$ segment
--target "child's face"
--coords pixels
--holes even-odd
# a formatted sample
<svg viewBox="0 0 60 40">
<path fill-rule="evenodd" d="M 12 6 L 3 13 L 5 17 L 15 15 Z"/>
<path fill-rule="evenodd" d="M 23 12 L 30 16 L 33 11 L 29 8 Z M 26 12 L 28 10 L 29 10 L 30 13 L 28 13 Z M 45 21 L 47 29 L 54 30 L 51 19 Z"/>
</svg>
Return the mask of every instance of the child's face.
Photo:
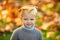
<svg viewBox="0 0 60 40">
<path fill-rule="evenodd" d="M 32 28 L 30 27 L 34 26 L 36 19 L 34 15 L 32 14 L 25 13 L 23 17 L 22 18 L 23 24 L 25 27 Z"/>
</svg>

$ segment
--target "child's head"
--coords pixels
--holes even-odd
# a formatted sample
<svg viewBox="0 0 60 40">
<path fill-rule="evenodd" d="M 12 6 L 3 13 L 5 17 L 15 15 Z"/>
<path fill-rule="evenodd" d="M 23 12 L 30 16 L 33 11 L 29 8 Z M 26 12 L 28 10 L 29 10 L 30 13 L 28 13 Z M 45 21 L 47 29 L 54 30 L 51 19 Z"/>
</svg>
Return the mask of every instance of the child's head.
<svg viewBox="0 0 60 40">
<path fill-rule="evenodd" d="M 29 28 L 33 26 L 34 26 L 36 19 L 36 15 L 37 11 L 35 7 L 31 6 L 25 6 L 23 7 L 22 8 L 22 12 L 21 17 L 22 15 L 22 21 L 24 26 Z"/>
</svg>

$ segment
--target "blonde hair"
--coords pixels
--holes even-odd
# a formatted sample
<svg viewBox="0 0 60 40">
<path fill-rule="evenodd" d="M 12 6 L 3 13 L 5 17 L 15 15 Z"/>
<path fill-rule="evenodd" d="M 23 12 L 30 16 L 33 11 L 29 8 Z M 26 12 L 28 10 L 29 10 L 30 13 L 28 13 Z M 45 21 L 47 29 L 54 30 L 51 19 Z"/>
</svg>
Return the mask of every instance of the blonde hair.
<svg viewBox="0 0 60 40">
<path fill-rule="evenodd" d="M 37 12 L 37 10 L 35 6 L 29 5 L 27 6 L 23 6 L 21 9 L 21 16 L 25 15 L 23 14 L 27 12 L 26 11 L 29 13 L 31 13 L 31 14 L 36 16 Z"/>
</svg>

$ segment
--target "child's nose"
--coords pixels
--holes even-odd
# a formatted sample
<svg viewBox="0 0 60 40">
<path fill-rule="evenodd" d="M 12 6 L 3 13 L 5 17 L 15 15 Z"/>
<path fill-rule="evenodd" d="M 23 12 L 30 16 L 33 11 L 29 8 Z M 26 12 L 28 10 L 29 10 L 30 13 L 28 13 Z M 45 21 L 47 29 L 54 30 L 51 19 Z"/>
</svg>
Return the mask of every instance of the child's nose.
<svg viewBox="0 0 60 40">
<path fill-rule="evenodd" d="M 32 20 L 28 20 L 28 23 L 32 22 L 30 21 Z"/>
</svg>

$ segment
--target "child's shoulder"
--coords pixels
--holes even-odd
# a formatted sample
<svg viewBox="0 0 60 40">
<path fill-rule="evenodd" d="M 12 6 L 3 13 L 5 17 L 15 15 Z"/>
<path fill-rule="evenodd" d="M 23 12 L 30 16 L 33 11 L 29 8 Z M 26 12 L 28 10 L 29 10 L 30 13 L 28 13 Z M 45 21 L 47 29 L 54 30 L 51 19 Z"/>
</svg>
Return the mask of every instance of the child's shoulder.
<svg viewBox="0 0 60 40">
<path fill-rule="evenodd" d="M 17 32 L 21 31 L 21 27 L 18 28 L 13 31 L 15 33 L 19 33 Z"/>
<path fill-rule="evenodd" d="M 35 29 L 37 33 L 42 33 L 41 30 L 40 30 L 36 28 Z"/>
</svg>

